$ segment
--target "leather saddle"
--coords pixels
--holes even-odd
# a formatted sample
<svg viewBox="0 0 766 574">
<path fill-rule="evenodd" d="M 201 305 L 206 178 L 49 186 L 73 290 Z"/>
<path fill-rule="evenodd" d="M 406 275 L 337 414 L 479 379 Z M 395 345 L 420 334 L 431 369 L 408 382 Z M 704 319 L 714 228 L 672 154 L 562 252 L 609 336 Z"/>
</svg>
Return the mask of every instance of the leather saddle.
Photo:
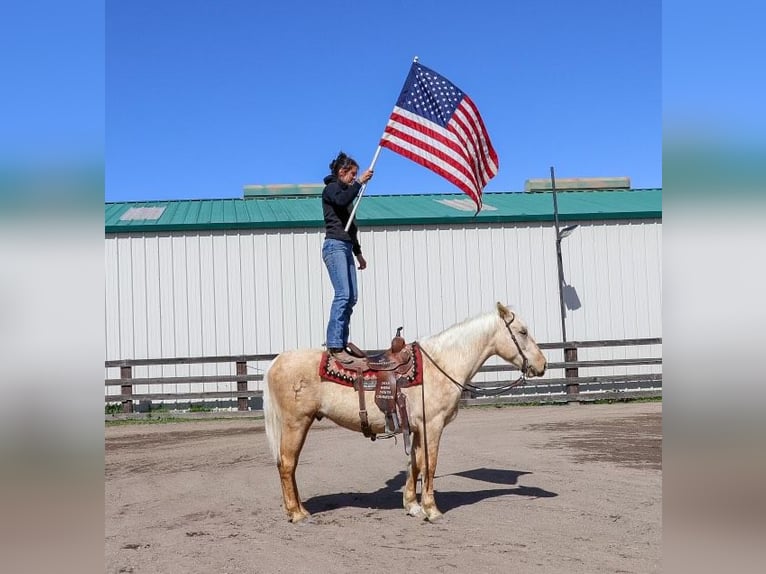
<svg viewBox="0 0 766 574">
<path fill-rule="evenodd" d="M 365 386 L 365 376 L 375 375 L 375 403 L 385 416 L 385 432 L 391 434 L 404 434 L 405 450 L 409 454 L 410 438 L 409 418 L 407 411 L 406 396 L 400 390 L 413 384 L 413 374 L 416 370 L 414 344 L 408 345 L 401 335 L 402 327 L 399 327 L 392 340 L 390 348 L 379 354 L 369 355 L 350 342 L 345 350 L 332 356 L 345 369 L 356 373 L 353 386 L 358 391 L 361 427 L 364 436 L 376 441 L 376 437 L 369 424 L 365 398 Z"/>
</svg>

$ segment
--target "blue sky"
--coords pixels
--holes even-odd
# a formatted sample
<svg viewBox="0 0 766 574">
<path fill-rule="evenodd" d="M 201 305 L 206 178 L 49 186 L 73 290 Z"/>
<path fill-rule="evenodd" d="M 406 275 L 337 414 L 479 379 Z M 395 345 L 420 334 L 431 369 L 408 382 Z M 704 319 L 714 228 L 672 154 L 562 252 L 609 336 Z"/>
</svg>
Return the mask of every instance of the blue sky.
<svg viewBox="0 0 766 574">
<path fill-rule="evenodd" d="M 364 167 L 370 162 L 414 55 L 469 94 L 480 110 L 500 160 L 500 171 L 484 191 L 521 191 L 527 178 L 547 176 L 552 165 L 558 177 L 630 176 L 634 187 L 662 186 L 661 7 L 659 0 L 608 0 L 501 2 L 442 0 L 371 2 L 352 0 L 257 2 L 246 0 L 215 1 L 133 0 L 106 3 L 106 201 L 241 197 L 243 184 L 320 183 L 331 158 L 342 148 Z M 383 150 L 367 194 L 458 192 L 455 187 L 432 172 L 388 150 Z"/>
<path fill-rule="evenodd" d="M 3 90 L 0 111 L 0 170 L 45 165 L 70 165 L 85 160 L 90 164 L 100 165 L 104 144 L 104 9 L 101 0 L 74 0 L 70 2 L 57 2 L 53 0 L 26 0 L 22 2 L 5 2 L 0 13 L 0 66 Z"/>
</svg>

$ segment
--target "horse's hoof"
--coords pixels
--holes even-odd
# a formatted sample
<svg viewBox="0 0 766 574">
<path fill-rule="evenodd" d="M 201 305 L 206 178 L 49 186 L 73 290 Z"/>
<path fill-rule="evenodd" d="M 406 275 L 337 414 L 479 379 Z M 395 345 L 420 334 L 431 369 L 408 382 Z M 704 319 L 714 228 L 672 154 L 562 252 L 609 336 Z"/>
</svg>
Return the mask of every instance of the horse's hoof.
<svg viewBox="0 0 766 574">
<path fill-rule="evenodd" d="M 306 520 L 307 519 L 311 516 L 309 513 L 295 513 L 289 517 L 289 521 L 292 523 L 299 523 Z"/>
<path fill-rule="evenodd" d="M 429 514 L 425 513 L 424 520 L 432 523 L 440 520 L 443 516 L 442 512 L 437 511 Z"/>
<path fill-rule="evenodd" d="M 417 517 L 422 516 L 424 515 L 423 510 L 421 506 L 416 504 L 407 509 L 407 514 L 410 516 Z"/>
</svg>

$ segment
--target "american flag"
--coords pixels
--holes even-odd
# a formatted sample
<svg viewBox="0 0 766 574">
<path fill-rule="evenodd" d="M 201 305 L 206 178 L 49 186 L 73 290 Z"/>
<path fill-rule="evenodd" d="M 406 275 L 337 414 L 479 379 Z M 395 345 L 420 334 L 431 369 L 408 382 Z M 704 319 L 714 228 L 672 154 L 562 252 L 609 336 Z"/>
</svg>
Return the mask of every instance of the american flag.
<svg viewBox="0 0 766 574">
<path fill-rule="evenodd" d="M 482 191 L 490 179 L 497 174 L 499 163 L 478 110 L 470 98 L 456 86 L 439 74 L 417 62 L 414 62 L 381 139 L 380 144 L 430 169 L 448 180 L 472 198 L 480 211 L 482 203 Z"/>
</svg>

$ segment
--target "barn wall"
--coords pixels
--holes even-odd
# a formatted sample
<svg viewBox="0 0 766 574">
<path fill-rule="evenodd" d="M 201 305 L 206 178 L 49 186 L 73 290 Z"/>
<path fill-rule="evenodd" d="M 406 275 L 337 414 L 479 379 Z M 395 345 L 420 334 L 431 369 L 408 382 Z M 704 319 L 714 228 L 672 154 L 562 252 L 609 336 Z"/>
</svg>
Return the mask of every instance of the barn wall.
<svg viewBox="0 0 766 574">
<path fill-rule="evenodd" d="M 319 347 L 324 341 L 325 324 L 333 294 L 321 259 L 322 229 L 225 231 L 111 234 L 106 236 L 106 360 L 119 359 L 274 353 L 294 347 Z M 361 231 L 360 237 L 369 268 L 360 273 L 360 300 L 352 319 L 351 339 L 364 349 L 387 347 L 395 328 L 403 324 L 408 341 L 435 333 L 463 319 L 490 310 L 498 299 L 517 309 L 539 342 L 561 341 L 554 226 L 537 223 L 499 223 L 495 224 L 372 227 Z M 661 337 L 661 222 L 657 220 L 618 220 L 607 222 L 583 221 L 575 232 L 561 243 L 567 285 L 567 334 L 569 340 Z M 178 376 L 228 373 L 229 365 L 136 368 L 135 376 Z M 631 350 L 607 349 L 580 350 L 580 359 L 661 355 L 660 348 L 645 347 Z M 592 369 L 581 374 L 622 374 L 626 369 Z M 203 390 L 201 385 L 178 385 L 176 390 Z M 158 385 L 135 391 L 160 392 Z M 549 361 L 562 360 L 555 351 L 549 353 Z M 224 390 L 227 386 L 219 384 L 204 390 Z"/>
</svg>

